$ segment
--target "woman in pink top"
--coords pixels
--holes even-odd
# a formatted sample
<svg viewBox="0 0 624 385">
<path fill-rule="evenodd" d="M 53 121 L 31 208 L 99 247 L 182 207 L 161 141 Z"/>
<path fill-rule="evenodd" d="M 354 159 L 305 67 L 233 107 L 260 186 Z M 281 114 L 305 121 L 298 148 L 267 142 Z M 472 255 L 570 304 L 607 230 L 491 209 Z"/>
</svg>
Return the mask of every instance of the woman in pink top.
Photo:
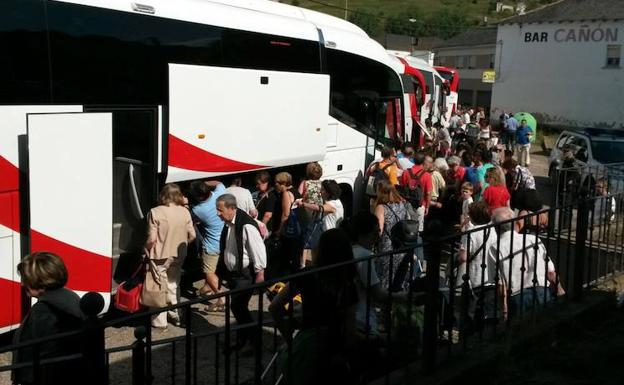
<svg viewBox="0 0 624 385">
<path fill-rule="evenodd" d="M 177 304 L 179 300 L 178 287 L 180 279 L 181 267 L 187 254 L 187 246 L 196 236 L 189 210 L 184 206 L 185 200 L 178 185 L 174 184 L 166 184 L 159 193 L 158 206 L 150 210 L 147 219 L 148 223 L 147 240 L 145 244 L 145 251 L 149 258 L 149 272 L 159 279 L 161 283 L 167 283 L 167 302 L 172 305 Z M 180 326 L 180 318 L 177 312 L 172 311 L 161 313 L 152 319 L 152 326 L 165 329 L 167 325 L 167 315 L 174 325 Z"/>
</svg>

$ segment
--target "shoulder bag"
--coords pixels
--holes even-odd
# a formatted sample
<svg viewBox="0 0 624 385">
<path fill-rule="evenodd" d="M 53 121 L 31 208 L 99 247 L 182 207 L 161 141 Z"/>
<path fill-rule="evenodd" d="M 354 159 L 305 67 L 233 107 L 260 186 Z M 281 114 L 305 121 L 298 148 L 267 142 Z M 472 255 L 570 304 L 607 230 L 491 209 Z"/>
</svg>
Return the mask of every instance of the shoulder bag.
<svg viewBox="0 0 624 385">
<path fill-rule="evenodd" d="M 145 264 L 142 262 L 128 280 L 124 281 L 118 286 L 114 301 L 115 308 L 130 313 L 135 313 L 141 310 L 140 298 L 144 283 L 144 272 Z"/>
<path fill-rule="evenodd" d="M 167 306 L 166 292 L 167 288 L 166 276 L 162 277 L 158 272 L 153 260 L 148 260 L 149 267 L 146 271 L 145 275 L 145 279 L 141 294 L 141 304 L 148 307 L 158 308 Z"/>
</svg>

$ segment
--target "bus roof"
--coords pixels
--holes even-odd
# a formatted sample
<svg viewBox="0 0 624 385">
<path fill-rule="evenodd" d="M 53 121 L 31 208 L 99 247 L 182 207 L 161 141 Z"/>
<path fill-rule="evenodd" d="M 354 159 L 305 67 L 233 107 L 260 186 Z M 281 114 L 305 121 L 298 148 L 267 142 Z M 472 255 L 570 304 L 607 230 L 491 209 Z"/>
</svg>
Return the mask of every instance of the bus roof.
<svg viewBox="0 0 624 385">
<path fill-rule="evenodd" d="M 425 60 L 418 58 L 409 55 L 409 52 L 403 51 L 398 51 L 388 50 L 387 52 L 392 56 L 404 59 L 408 64 L 409 66 L 421 71 L 425 71 L 433 73 L 434 77 L 440 78 L 438 80 L 444 81 L 443 77 L 439 74 L 433 66 L 429 65 Z"/>
<path fill-rule="evenodd" d="M 277 2 L 262 0 L 146 0 L 134 3 L 129 0 L 52 0 L 59 2 L 63 2 L 154 16 L 216 26 L 314 41 L 320 41 L 319 31 L 320 29 L 326 47 L 356 54 L 382 63 L 390 67 L 398 74 L 401 70 L 394 61 L 390 60 L 381 45 L 372 39 L 360 28 L 351 23 L 333 16 Z M 143 6 L 143 11 L 136 10 L 138 6 Z"/>
</svg>

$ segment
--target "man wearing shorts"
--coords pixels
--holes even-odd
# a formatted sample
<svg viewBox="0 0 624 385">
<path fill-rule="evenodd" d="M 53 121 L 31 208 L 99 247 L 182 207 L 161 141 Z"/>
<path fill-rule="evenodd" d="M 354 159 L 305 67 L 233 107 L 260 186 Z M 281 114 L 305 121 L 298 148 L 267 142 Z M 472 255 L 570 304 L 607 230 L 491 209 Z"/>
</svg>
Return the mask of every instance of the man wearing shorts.
<svg viewBox="0 0 624 385">
<path fill-rule="evenodd" d="M 205 275 L 205 284 L 200 290 L 200 294 L 218 293 L 219 289 L 219 279 L 216 274 L 216 269 L 220 251 L 220 246 L 219 242 L 224 223 L 217 215 L 216 204 L 216 199 L 225 193 L 225 187 L 221 182 L 215 181 L 195 181 L 190 185 L 191 193 L 197 203 L 191 210 L 196 220 L 200 222 L 198 227 L 202 242 L 202 249 L 201 253 L 202 261 L 202 268 Z"/>
</svg>

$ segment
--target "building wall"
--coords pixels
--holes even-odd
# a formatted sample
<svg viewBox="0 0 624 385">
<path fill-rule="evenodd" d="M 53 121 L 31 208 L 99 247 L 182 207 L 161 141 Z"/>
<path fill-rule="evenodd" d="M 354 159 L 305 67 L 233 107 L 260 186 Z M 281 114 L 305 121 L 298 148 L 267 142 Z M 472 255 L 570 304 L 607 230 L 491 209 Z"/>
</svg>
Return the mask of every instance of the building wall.
<svg viewBox="0 0 624 385">
<path fill-rule="evenodd" d="M 496 48 L 494 44 L 485 46 L 470 46 L 446 48 L 437 48 L 435 54 L 435 64 L 445 66 L 457 68 L 459 71 L 460 82 L 459 83 L 459 104 L 474 107 L 484 107 L 487 111 L 491 106 L 491 98 L 492 84 L 482 82 L 482 75 L 484 70 L 493 68 Z"/>
<path fill-rule="evenodd" d="M 624 93 L 624 71 L 621 66 L 607 66 L 607 46 L 621 46 L 624 42 L 624 22 L 597 22 L 574 22 L 500 25 L 498 31 L 496 61 L 497 80 L 493 87 L 492 116 L 498 116 L 502 110 L 525 111 L 536 114 L 539 123 L 557 126 L 587 126 L 624 127 L 624 104 L 622 100 Z"/>
</svg>

